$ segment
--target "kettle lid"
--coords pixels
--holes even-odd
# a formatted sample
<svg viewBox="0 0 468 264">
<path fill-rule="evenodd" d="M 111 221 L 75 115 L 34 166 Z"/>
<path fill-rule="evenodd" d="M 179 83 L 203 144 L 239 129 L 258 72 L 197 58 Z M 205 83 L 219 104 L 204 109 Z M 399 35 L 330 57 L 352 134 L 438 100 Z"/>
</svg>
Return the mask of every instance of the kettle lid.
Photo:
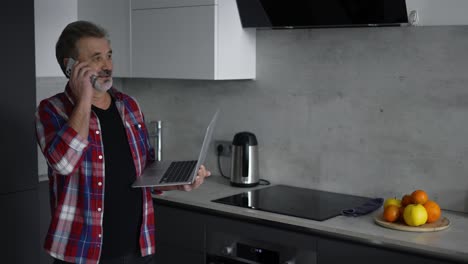
<svg viewBox="0 0 468 264">
<path fill-rule="evenodd" d="M 236 133 L 233 140 L 232 145 L 240 146 L 245 145 L 249 145 L 251 146 L 258 145 L 258 143 L 256 137 L 253 133 L 245 131 L 243 132 Z"/>
</svg>

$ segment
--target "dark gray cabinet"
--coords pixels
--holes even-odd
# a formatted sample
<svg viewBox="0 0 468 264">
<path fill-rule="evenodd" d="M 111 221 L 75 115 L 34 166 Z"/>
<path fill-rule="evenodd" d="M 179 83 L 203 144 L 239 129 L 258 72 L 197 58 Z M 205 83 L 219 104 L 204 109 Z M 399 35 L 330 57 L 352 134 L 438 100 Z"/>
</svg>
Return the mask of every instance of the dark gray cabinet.
<svg viewBox="0 0 468 264">
<path fill-rule="evenodd" d="M 1 263 L 37 263 L 39 243 L 38 239 L 38 221 L 37 217 L 39 208 L 36 206 L 31 206 L 37 199 L 37 190 L 27 190 L 29 191 L 17 192 L 6 195 L 2 195 L 0 201 L 0 212 L 2 212 L 2 233 L 0 237 L 0 244 L 2 247 Z"/>
<path fill-rule="evenodd" d="M 37 263 L 39 248 L 38 230 L 37 167 L 37 153 L 34 128 L 34 112 L 36 103 L 34 28 L 34 0 L 20 0 L 16 1 L 4 1 L 0 10 L 0 31 L 3 37 L 0 46 L 2 53 L 2 61 L 0 65 L 1 95 L 0 112 L 2 128 L 0 144 L 3 153 L 0 167 L 2 181 L 0 185 L 0 211 L 2 215 L 2 233 L 0 240 L 2 246 L 0 251 L 2 263 Z"/>
<path fill-rule="evenodd" d="M 201 264 L 205 262 L 204 251 L 205 253 L 205 216 L 197 213 L 176 208 L 156 204 L 154 205 L 155 213 L 155 234 L 156 246 L 155 263 L 161 264 L 182 263 L 199 263 Z"/>
<path fill-rule="evenodd" d="M 457 263 L 393 249 L 379 247 L 347 240 L 336 237 L 326 237 L 322 234 L 314 235 L 313 231 L 307 232 L 300 232 L 286 227 L 276 226 L 258 221 L 243 220 L 203 209 L 187 207 L 162 201 L 155 200 L 156 224 L 156 263 L 160 264 L 171 263 L 187 263 L 202 264 L 207 262 L 205 256 L 225 256 L 233 247 L 235 242 L 239 242 L 255 246 L 273 249 L 281 253 L 280 263 L 310 264 L 361 263 L 398 264 L 440 264 Z"/>
<path fill-rule="evenodd" d="M 197 263 L 201 264 L 205 264 L 205 256 L 203 252 L 186 249 L 181 249 L 174 245 L 170 246 L 160 245 L 156 241 L 156 253 L 154 257 L 154 264 L 175 264 L 179 263 L 183 264 L 184 263 L 197 264 Z"/>
<path fill-rule="evenodd" d="M 348 263 L 348 262 L 355 263 L 368 263 L 391 264 L 440 264 L 451 263 L 451 262 L 439 260 L 427 257 L 417 256 L 413 254 L 399 252 L 352 242 L 342 241 L 335 239 L 320 238 L 318 241 L 318 263 L 321 264 Z"/>
<path fill-rule="evenodd" d="M 0 31 L 3 35 L 3 39 L 0 43 L 0 49 L 2 53 L 2 63 L 0 63 L 1 95 L 0 111 L 2 128 L 1 136 L 2 158 L 0 170 L 2 174 L 2 182 L 0 186 L 0 194 L 10 193 L 37 188 L 37 151 L 35 139 L 34 118 L 36 99 L 34 28 L 34 0 L 20 0 L 18 1 L 5 1 L 0 9 Z"/>
</svg>

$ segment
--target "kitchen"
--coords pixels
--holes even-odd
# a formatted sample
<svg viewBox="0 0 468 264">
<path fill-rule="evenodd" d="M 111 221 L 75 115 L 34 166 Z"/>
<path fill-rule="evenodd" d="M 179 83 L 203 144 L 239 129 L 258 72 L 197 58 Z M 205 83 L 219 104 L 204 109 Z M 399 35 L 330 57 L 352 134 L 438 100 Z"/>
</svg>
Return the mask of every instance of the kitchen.
<svg viewBox="0 0 468 264">
<path fill-rule="evenodd" d="M 386 197 L 399 196 L 415 188 L 424 188 L 440 203 L 443 209 L 468 213 L 468 181 L 465 176 L 467 151 L 463 143 L 467 129 L 463 117 L 466 110 L 466 65 L 467 23 L 458 22 L 455 15 L 424 22 L 425 14 L 433 14 L 421 8 L 420 19 L 422 26 L 408 27 L 292 29 L 288 30 L 256 30 L 256 80 L 235 80 L 225 81 L 161 78 L 117 78 L 116 86 L 138 99 L 148 120 L 162 120 L 164 133 L 163 154 L 164 159 L 183 159 L 192 157 L 199 146 L 195 143 L 187 145 L 183 142 L 198 142 L 214 108 L 219 107 L 223 111 L 213 138 L 219 140 L 231 140 L 235 132 L 247 130 L 256 133 L 259 141 L 260 175 L 274 183 L 373 197 Z M 37 100 L 62 90 L 65 79 L 57 77 L 37 77 Z M 209 152 L 206 164 L 214 173 L 212 181 L 220 180 L 214 150 Z M 44 162 L 39 160 L 39 174 L 45 174 Z M 450 14 L 457 14 L 456 10 L 466 10 L 466 6 L 456 6 Z M 222 165 L 228 171 L 229 161 L 224 159 Z M 454 5 L 463 5 L 462 1 L 454 1 Z"/>
</svg>

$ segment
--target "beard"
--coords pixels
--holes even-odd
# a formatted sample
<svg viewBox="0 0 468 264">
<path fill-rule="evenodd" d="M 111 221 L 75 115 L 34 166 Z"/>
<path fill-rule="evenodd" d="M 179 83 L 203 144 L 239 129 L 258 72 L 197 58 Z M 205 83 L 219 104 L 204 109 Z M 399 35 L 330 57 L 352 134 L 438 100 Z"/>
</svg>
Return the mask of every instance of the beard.
<svg viewBox="0 0 468 264">
<path fill-rule="evenodd" d="M 93 87 L 97 90 L 101 92 L 105 92 L 109 90 L 112 86 L 113 85 L 113 81 L 112 76 L 110 79 L 106 80 L 100 80 L 98 77 L 93 83 Z"/>
<path fill-rule="evenodd" d="M 91 82 L 94 88 L 99 91 L 101 92 L 105 92 L 111 88 L 113 84 L 112 73 L 112 72 L 108 70 L 106 70 L 99 72 L 99 73 L 96 77 L 95 75 L 91 76 Z M 107 77 L 109 78 L 107 79 L 103 79 Z"/>
</svg>

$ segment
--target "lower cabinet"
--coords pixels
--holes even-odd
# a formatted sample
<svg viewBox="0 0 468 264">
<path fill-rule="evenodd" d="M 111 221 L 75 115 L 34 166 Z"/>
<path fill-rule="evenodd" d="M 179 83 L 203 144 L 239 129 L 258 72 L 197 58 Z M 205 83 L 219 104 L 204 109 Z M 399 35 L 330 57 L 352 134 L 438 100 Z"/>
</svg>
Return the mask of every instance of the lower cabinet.
<svg viewBox="0 0 468 264">
<path fill-rule="evenodd" d="M 2 232 L 0 238 L 0 242 L 2 246 L 1 253 L 1 263 L 37 263 L 38 255 L 38 242 L 37 217 L 39 214 L 37 204 L 37 189 L 23 191 L 6 194 L 0 194 L 0 209 L 2 213 Z"/>
<path fill-rule="evenodd" d="M 183 263 L 200 264 L 205 263 L 205 216 L 194 212 L 177 208 L 160 205 L 155 203 L 154 207 L 155 213 L 155 236 L 156 244 L 155 263 L 160 264 L 172 264 Z"/>
<path fill-rule="evenodd" d="M 348 242 L 332 239 L 319 238 L 318 243 L 318 263 L 321 264 L 346 263 L 368 263 L 391 264 L 433 264 L 452 263 L 449 262 L 438 260 L 427 257 L 423 257 L 411 254 L 405 253 L 379 248 L 369 246 L 352 242 Z"/>
<path fill-rule="evenodd" d="M 203 252 L 199 252 L 186 249 L 182 250 L 178 249 L 177 245 L 168 246 L 158 245 L 158 241 L 156 248 L 156 253 L 154 256 L 154 264 L 165 264 L 192 263 L 196 264 L 197 263 L 201 263 L 199 264 L 205 263 L 205 255 Z"/>
<path fill-rule="evenodd" d="M 227 263 L 309 264 L 362 263 L 396 264 L 440 264 L 457 263 L 401 251 L 379 247 L 352 241 L 290 230 L 280 227 L 273 227 L 265 223 L 245 221 L 215 214 L 201 213 L 193 209 L 182 209 L 176 206 L 162 205 L 155 201 L 156 227 L 156 264 L 174 263 L 208 264 Z"/>
</svg>

